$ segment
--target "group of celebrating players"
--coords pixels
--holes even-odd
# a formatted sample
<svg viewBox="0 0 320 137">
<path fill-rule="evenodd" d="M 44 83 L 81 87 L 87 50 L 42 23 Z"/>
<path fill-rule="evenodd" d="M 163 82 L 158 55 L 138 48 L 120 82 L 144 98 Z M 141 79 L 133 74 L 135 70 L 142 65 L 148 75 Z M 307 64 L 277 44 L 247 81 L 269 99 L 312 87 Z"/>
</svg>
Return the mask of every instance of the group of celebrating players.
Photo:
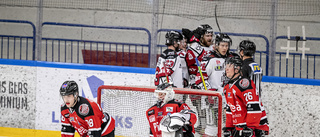
<svg viewBox="0 0 320 137">
<path fill-rule="evenodd" d="M 162 86 L 167 83 L 173 87 L 199 89 L 220 92 L 223 96 L 223 104 L 225 108 L 226 121 L 223 130 L 224 137 L 262 137 L 269 134 L 269 129 L 268 122 L 265 110 L 261 101 L 261 81 L 263 73 L 259 65 L 254 61 L 253 57 L 256 51 L 256 47 L 255 43 L 249 40 L 242 40 L 237 48 L 238 53 L 229 52 L 232 45 L 232 40 L 226 33 L 219 33 L 215 35 L 211 26 L 207 24 L 203 24 L 192 31 L 188 29 L 182 29 L 182 33 L 175 31 L 170 31 L 165 34 L 167 48 L 160 56 L 157 63 L 155 83 L 156 86 Z M 208 137 L 217 136 L 217 129 L 215 121 L 215 116 L 211 114 L 218 110 L 213 106 L 217 105 L 214 99 L 207 97 L 199 99 L 202 101 L 206 100 L 207 103 L 194 103 L 196 98 L 189 96 L 193 103 L 197 107 L 198 117 L 202 113 L 206 113 L 206 124 L 202 124 L 200 119 L 200 126 L 205 126 L 204 136 Z M 172 115 L 173 119 L 179 114 L 188 124 L 189 128 L 182 127 L 184 136 L 194 136 L 195 131 L 194 127 L 195 121 L 197 121 L 196 117 L 191 117 L 196 113 L 192 111 L 187 111 L 175 109 L 178 114 L 172 113 L 171 116 L 156 116 L 158 122 L 164 118 L 169 119 Z M 159 109 L 149 109 L 147 115 L 150 125 L 150 136 L 159 136 L 162 124 L 161 123 L 169 120 L 164 120 L 160 122 L 160 129 L 157 130 L 153 125 L 154 121 L 150 122 L 150 112 L 159 111 L 164 111 L 166 107 L 176 103 L 177 109 L 184 105 L 185 97 L 181 104 L 173 100 L 167 102 L 162 101 L 161 105 L 154 105 Z M 162 134 L 174 131 L 168 124 L 166 129 L 162 130 Z M 171 126 L 175 128 L 174 121 Z M 210 104 L 204 107 L 203 104 Z M 168 90 L 172 90 L 169 86 Z M 183 108 L 189 108 L 188 106 Z"/>
<path fill-rule="evenodd" d="M 192 31 L 188 29 L 182 29 L 182 33 L 175 31 L 170 31 L 165 34 L 167 49 L 159 56 L 157 64 L 155 78 L 155 84 L 157 87 L 154 93 L 158 100 L 155 104 L 146 111 L 146 116 L 149 122 L 150 128 L 150 137 L 194 137 L 196 131 L 195 124 L 202 113 L 206 114 L 205 124 L 200 119 L 200 130 L 204 127 L 203 137 L 212 137 L 217 136 L 216 116 L 212 115 L 216 109 L 217 104 L 214 98 L 205 97 L 190 96 L 191 101 L 197 109 L 197 113 L 191 109 L 185 102 L 185 95 L 181 102 L 174 98 L 175 93 L 173 88 L 187 88 L 209 90 L 204 92 L 216 91 L 221 93 L 224 97 L 223 102 L 225 109 L 224 113 L 226 118 L 225 125 L 223 132 L 223 137 L 263 137 L 269 134 L 269 129 L 268 122 L 265 110 L 261 101 L 261 88 L 262 70 L 259 65 L 253 59 L 256 49 L 256 45 L 251 40 L 244 40 L 240 42 L 238 49 L 238 54 L 230 52 L 230 46 L 232 46 L 232 40 L 227 34 L 221 33 L 215 35 L 211 26 L 204 24 Z M 60 94 L 64 102 L 61 108 L 61 121 L 62 125 L 61 134 L 62 137 L 74 137 L 75 129 L 79 133 L 81 137 L 115 137 L 115 120 L 108 114 L 102 111 L 101 107 L 95 102 L 89 99 L 79 96 L 78 84 L 74 81 L 65 81 L 60 88 Z M 206 101 L 206 103 L 201 102 Z"/>
</svg>

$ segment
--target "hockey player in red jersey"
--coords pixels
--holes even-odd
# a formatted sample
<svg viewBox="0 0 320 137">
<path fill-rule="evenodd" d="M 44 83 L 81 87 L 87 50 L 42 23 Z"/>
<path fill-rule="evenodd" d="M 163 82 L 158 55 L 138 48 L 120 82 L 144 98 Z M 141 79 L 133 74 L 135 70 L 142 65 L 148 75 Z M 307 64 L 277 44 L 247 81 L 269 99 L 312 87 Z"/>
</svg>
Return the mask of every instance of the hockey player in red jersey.
<svg viewBox="0 0 320 137">
<path fill-rule="evenodd" d="M 62 126 L 61 133 L 61 137 L 73 137 L 76 129 L 81 137 L 114 137 L 115 121 L 111 116 L 103 112 L 99 105 L 95 102 L 91 100 L 79 96 L 79 91 L 77 83 L 74 81 L 65 81 L 62 85 L 60 89 L 60 94 L 64 102 L 64 103 L 61 107 L 61 120 Z"/>
<path fill-rule="evenodd" d="M 154 93 L 158 100 L 156 104 L 151 107 L 146 111 L 146 115 L 149 122 L 150 128 L 150 137 L 165 137 L 166 134 L 173 133 L 181 135 L 183 135 L 183 137 L 193 137 L 195 132 L 194 127 L 195 122 L 196 124 L 197 118 L 195 112 L 191 110 L 190 109 L 188 105 L 179 101 L 174 99 L 175 92 L 174 92 L 172 87 L 171 84 L 165 83 L 164 83 L 158 86 L 157 86 L 157 87 Z"/>
<path fill-rule="evenodd" d="M 168 47 L 160 56 L 158 59 L 155 76 L 156 74 L 155 81 L 155 86 L 157 86 L 163 83 L 170 82 L 172 82 L 174 86 L 178 88 L 182 88 L 184 87 L 183 82 L 184 76 L 182 75 L 188 72 L 183 72 L 183 68 L 182 67 L 184 61 L 185 63 L 185 59 L 178 55 L 177 51 L 179 50 L 180 41 L 184 38 L 183 37 L 181 33 L 177 31 L 170 31 L 165 34 L 166 39 L 166 44 Z"/>
<path fill-rule="evenodd" d="M 188 43 L 190 43 L 190 45 L 187 50 L 186 57 L 186 61 L 188 69 L 189 74 L 190 84 L 192 88 L 195 86 L 195 78 L 198 70 L 195 58 L 196 58 L 200 61 L 202 61 L 203 57 L 205 56 L 213 50 L 212 45 L 213 30 L 212 27 L 207 24 L 203 24 L 205 25 L 200 25 L 197 29 L 191 32 L 190 30 L 186 29 L 182 29 L 183 34 L 188 38 Z"/>
<path fill-rule="evenodd" d="M 269 130 L 268 122 L 266 118 L 266 112 L 262 111 L 261 104 L 259 97 L 259 94 L 256 93 L 255 86 L 253 81 L 247 78 L 241 77 L 240 70 L 241 72 L 242 61 L 240 57 L 232 57 L 227 59 L 225 63 L 225 67 L 226 75 L 230 79 L 228 83 L 224 88 L 224 93 L 226 100 L 227 105 L 226 114 L 226 127 L 223 128 L 224 134 L 225 137 L 263 137 L 268 134 Z"/>
</svg>

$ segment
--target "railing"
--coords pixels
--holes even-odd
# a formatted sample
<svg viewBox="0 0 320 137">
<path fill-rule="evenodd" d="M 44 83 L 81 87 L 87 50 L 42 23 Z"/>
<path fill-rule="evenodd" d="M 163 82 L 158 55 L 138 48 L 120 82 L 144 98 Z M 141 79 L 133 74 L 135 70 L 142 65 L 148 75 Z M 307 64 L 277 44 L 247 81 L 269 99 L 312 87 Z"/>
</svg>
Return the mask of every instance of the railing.
<svg viewBox="0 0 320 137">
<path fill-rule="evenodd" d="M 24 36 L 4 35 L 0 35 L 0 43 L 1 55 L 0 57 L 4 59 L 12 59 L 29 60 L 29 55 L 31 59 L 31 60 L 35 60 L 35 42 L 36 30 L 35 26 L 32 22 L 28 21 L 20 20 L 6 20 L 0 19 L 0 22 L 2 22 L 10 24 L 16 24 L 20 25 L 25 24 L 30 25 L 32 28 L 32 33 L 31 31 L 32 36 Z M 22 52 L 22 50 L 26 50 L 26 52 Z M 32 47 L 29 47 L 29 45 L 32 45 Z M 18 57 L 16 57 L 16 54 L 18 54 Z"/>
<path fill-rule="evenodd" d="M 279 62 L 278 67 L 279 65 L 279 71 L 278 76 L 283 77 L 290 77 L 307 78 L 311 75 L 313 79 L 319 79 L 320 77 L 320 75 L 315 75 L 320 72 L 316 72 L 318 65 L 317 67 L 317 62 L 319 66 L 319 62 L 316 61 L 317 59 L 320 60 L 320 54 L 305 54 L 306 61 L 303 61 L 301 53 L 289 53 L 289 58 L 285 58 L 286 54 L 286 52 L 276 52 L 277 55 L 279 55 Z M 306 40 L 309 41 L 320 41 L 320 38 L 314 37 L 306 37 Z M 288 38 L 287 36 L 278 36 L 277 35 L 276 40 L 283 39 L 287 40 Z M 306 68 L 304 70 L 302 64 L 306 64 Z M 289 39 L 294 39 L 297 37 L 293 36 Z M 283 72 L 283 68 L 285 72 L 284 71 L 285 74 L 281 73 Z M 282 67 L 284 63 L 285 67 L 285 68 Z M 300 37 L 300 40 L 302 40 L 302 37 Z M 298 74 L 296 74 L 297 72 L 298 70 Z M 295 65 L 298 64 L 299 66 Z M 285 63 L 282 62 L 286 61 L 285 62 Z M 296 68 L 297 66 L 298 68 L 298 69 Z M 298 59 L 295 58 L 297 57 Z M 308 67 L 311 66 L 313 67 Z M 305 75 L 302 74 L 304 73 Z"/>
<path fill-rule="evenodd" d="M 45 61 L 50 61 L 54 61 L 55 57 L 53 56 L 57 56 L 57 61 L 60 62 L 60 58 L 64 56 L 64 62 L 71 62 L 82 63 L 95 64 L 114 65 L 127 66 L 146 67 L 150 66 L 149 62 L 150 54 L 151 36 L 150 31 L 144 28 L 132 27 L 123 27 L 103 26 L 99 26 L 79 24 L 62 23 L 50 22 L 44 22 L 43 26 L 49 25 L 54 26 L 62 26 L 86 28 L 100 28 L 104 29 L 125 30 L 133 30 L 142 31 L 146 32 L 148 36 L 147 41 L 148 39 L 148 44 L 140 44 L 117 42 L 96 41 L 90 40 L 63 39 L 61 38 L 42 38 L 43 41 L 45 41 L 46 55 Z M 64 47 L 63 51 L 65 55 L 70 54 L 72 55 L 71 57 L 60 55 L 61 50 L 60 49 L 61 46 Z M 76 60 L 74 60 L 72 54 L 73 48 L 76 48 L 77 55 L 76 55 Z M 49 53 L 48 47 L 51 48 L 51 53 Z M 55 51 L 58 52 L 58 56 L 54 54 Z M 52 57 L 48 58 L 47 54 L 50 54 Z M 81 53 L 83 58 L 83 63 L 81 59 L 80 61 L 81 56 Z M 70 45 L 69 51 L 67 48 L 69 43 L 69 47 Z M 58 49 L 53 48 L 58 45 Z"/>
<path fill-rule="evenodd" d="M 114 42 L 91 40 L 58 38 L 44 37 L 42 39 L 42 61 L 77 63 L 97 64 L 142 67 L 149 67 L 151 36 L 150 31 L 144 28 L 123 27 L 101 26 L 62 23 L 48 22 L 43 23 L 43 27 L 48 25 L 55 26 L 78 27 L 109 29 L 132 30 L 147 32 L 147 44 L 138 44 L 127 42 Z M 275 63 L 276 65 L 276 75 L 283 77 L 311 78 L 316 79 L 320 79 L 320 73 L 316 70 L 319 69 L 319 64 L 320 54 L 305 54 L 306 59 L 303 61 L 301 53 L 289 53 L 289 59 L 285 58 L 285 52 L 276 52 L 276 57 L 280 61 Z M 0 22 L 11 24 L 12 23 L 18 23 L 30 25 L 32 28 L 31 36 L 0 35 L 0 58 L 6 59 L 35 60 L 35 27 L 30 21 L 10 20 L 0 20 Z M 265 41 L 266 49 L 262 50 L 256 51 L 255 59 L 261 66 L 264 69 L 265 75 L 268 75 L 268 70 L 269 60 L 268 56 L 269 52 L 269 41 L 265 36 L 257 34 L 249 34 L 224 32 L 233 38 L 235 37 L 242 38 L 252 37 L 261 39 Z M 162 51 L 167 48 L 165 45 L 158 44 L 158 55 Z M 306 37 L 306 41 L 320 41 L 320 38 L 310 37 Z M 173 29 L 160 29 L 157 33 L 169 31 Z M 283 39 L 287 39 L 287 36 L 278 36 L 275 40 Z M 235 51 L 235 49 L 231 49 L 231 51 Z M 163 39 L 164 35 L 160 37 Z M 290 38 L 294 39 L 295 37 Z"/>
</svg>

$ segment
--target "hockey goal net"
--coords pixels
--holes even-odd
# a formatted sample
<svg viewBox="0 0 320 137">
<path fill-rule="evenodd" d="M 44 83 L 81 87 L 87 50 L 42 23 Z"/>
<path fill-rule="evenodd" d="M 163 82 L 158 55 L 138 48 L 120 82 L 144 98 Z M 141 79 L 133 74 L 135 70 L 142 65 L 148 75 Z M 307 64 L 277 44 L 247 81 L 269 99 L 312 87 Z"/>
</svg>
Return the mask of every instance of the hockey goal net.
<svg viewBox="0 0 320 137">
<path fill-rule="evenodd" d="M 115 86 L 103 85 L 98 88 L 98 95 L 97 100 L 98 104 L 102 107 L 103 111 L 108 113 L 115 119 L 116 123 L 115 136 L 136 137 L 148 137 L 150 132 L 149 128 L 149 124 L 146 116 L 146 112 L 149 108 L 155 104 L 157 100 L 154 96 L 154 91 L 156 87 L 139 87 L 119 86 Z M 220 93 L 212 91 L 195 90 L 191 89 L 174 88 L 175 94 L 175 99 L 180 100 L 186 103 L 191 109 L 197 113 L 197 122 L 195 125 L 196 137 L 204 136 L 204 134 L 209 133 L 215 136 L 221 137 L 222 113 L 222 97 Z"/>
</svg>

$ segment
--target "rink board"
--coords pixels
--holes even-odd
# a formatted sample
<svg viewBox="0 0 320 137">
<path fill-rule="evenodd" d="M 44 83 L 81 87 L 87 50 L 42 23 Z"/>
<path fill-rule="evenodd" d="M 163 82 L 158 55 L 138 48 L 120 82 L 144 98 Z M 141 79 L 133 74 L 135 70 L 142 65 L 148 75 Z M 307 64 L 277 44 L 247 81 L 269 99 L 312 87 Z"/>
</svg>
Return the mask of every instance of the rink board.
<svg viewBox="0 0 320 137">
<path fill-rule="evenodd" d="M 8 108 L 8 101 L 0 103 L 0 127 L 13 127 L 11 128 L 1 128 L 0 136 L 13 136 L 21 134 L 26 135 L 27 131 L 32 136 L 39 134 L 43 131 L 52 131 L 53 136 L 60 136 L 60 105 L 63 101 L 59 95 L 59 88 L 63 81 L 72 79 L 79 83 L 80 94 L 89 98 L 96 99 L 96 92 L 99 85 L 135 85 L 152 86 L 154 77 L 154 69 L 147 68 L 125 67 L 101 65 L 74 64 L 66 63 L 55 63 L 35 61 L 10 60 L 0 59 L 0 73 L 1 77 L 0 84 L 1 97 L 11 100 L 11 104 Z M 262 90 L 263 88 L 262 99 L 268 114 L 270 125 L 270 137 L 275 136 L 313 136 L 320 131 L 320 116 L 315 115 L 320 108 L 318 104 L 320 97 L 320 80 L 296 79 L 291 78 L 263 77 Z M 47 137 L 51 137 L 51 132 L 45 133 Z M 127 128 L 121 127 L 118 120 L 118 128 Z M 290 128 L 286 125 L 294 125 Z M 137 116 L 129 116 L 133 118 Z M 19 103 L 12 103 L 13 102 L 21 102 Z"/>
</svg>

